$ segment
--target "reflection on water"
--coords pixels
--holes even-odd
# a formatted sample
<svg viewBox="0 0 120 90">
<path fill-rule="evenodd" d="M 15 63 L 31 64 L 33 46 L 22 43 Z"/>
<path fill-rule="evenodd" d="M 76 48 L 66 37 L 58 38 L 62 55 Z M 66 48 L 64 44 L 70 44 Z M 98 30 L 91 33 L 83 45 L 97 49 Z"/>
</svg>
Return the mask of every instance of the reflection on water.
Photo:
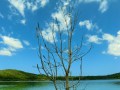
<svg viewBox="0 0 120 90">
<path fill-rule="evenodd" d="M 46 90 L 43 88 L 48 87 L 52 87 L 50 86 L 54 87 L 53 86 L 52 82 L 0 82 L 0 90 Z M 54 89 L 53 88 L 53 90 L 54 90 Z"/>
<path fill-rule="evenodd" d="M 54 90 L 54 88 L 53 83 L 48 81 L 49 82 L 45 81 L 47 82 L 40 81 L 42 82 L 0 82 L 0 90 L 48 90 L 46 89 L 50 90 Z M 77 87 L 77 90 L 120 90 L 120 80 L 87 80 L 85 81 L 81 81 L 80 85 Z M 61 85 L 61 83 L 58 84 Z M 62 90 L 64 90 L 63 88 Z"/>
</svg>

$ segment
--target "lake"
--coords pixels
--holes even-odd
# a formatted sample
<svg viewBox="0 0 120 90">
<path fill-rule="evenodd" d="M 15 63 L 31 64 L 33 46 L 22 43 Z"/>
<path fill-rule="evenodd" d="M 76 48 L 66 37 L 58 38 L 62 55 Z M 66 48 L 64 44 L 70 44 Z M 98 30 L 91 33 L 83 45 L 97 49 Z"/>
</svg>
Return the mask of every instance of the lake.
<svg viewBox="0 0 120 90">
<path fill-rule="evenodd" d="M 39 82 L 0 82 L 0 90 L 48 90 L 46 89 L 50 90 L 54 90 L 54 87 L 52 82 L 48 81 L 43 81 Z M 77 90 L 120 90 L 120 80 L 83 80 L 85 81 L 81 81 L 79 86 L 78 86 Z M 60 81 L 59 84 L 60 85 L 61 85 Z M 65 89 L 60 89 L 63 90 Z"/>
</svg>

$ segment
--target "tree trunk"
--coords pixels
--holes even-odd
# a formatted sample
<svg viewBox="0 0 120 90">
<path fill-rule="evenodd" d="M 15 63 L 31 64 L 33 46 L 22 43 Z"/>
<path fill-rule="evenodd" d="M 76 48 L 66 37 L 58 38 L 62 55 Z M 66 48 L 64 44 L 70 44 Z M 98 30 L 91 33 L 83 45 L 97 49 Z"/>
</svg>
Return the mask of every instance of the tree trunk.
<svg viewBox="0 0 120 90">
<path fill-rule="evenodd" d="M 57 88 L 56 81 L 53 81 L 55 89 L 55 90 L 59 90 Z"/>
<path fill-rule="evenodd" d="M 66 73 L 66 90 L 69 90 L 69 80 L 68 73 Z"/>
</svg>

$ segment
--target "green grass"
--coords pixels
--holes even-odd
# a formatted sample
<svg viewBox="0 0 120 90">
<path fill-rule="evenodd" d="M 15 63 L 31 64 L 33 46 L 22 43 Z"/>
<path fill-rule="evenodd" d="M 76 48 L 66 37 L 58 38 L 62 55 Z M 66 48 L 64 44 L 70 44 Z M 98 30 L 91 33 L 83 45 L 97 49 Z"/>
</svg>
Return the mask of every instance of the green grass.
<svg viewBox="0 0 120 90">
<path fill-rule="evenodd" d="M 47 78 L 43 75 L 39 75 L 25 72 L 17 70 L 13 70 L 10 69 L 6 70 L 0 70 L 0 81 L 35 81 L 40 80 L 44 80 Z"/>
</svg>

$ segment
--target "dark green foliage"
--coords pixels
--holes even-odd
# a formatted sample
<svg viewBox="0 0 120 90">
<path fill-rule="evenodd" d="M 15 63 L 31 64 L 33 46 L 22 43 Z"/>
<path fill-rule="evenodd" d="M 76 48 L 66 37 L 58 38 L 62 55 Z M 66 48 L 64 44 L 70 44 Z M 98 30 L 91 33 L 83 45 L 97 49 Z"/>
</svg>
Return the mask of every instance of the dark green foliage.
<svg viewBox="0 0 120 90">
<path fill-rule="evenodd" d="M 120 79 L 120 73 L 116 73 L 116 74 L 109 75 L 99 76 L 84 76 L 80 77 L 81 80 L 100 80 L 105 79 L 103 80 L 108 79 Z M 79 77 L 80 76 L 73 76 L 68 78 L 71 80 L 79 80 Z M 60 76 L 56 78 L 59 80 L 64 80 L 64 77 Z"/>
<path fill-rule="evenodd" d="M 13 70 L 9 69 L 7 70 L 0 70 L 0 81 L 35 81 L 48 80 L 46 76 L 44 75 L 39 75 L 25 72 L 17 70 Z M 120 79 L 120 73 L 116 73 L 116 74 L 101 76 L 84 76 L 80 77 L 82 81 L 83 80 L 93 80 L 108 79 Z M 77 80 L 80 78 L 77 76 L 73 76 L 68 78 L 71 80 Z M 62 76 L 58 76 L 57 79 L 58 80 L 64 80 L 66 79 Z"/>
<path fill-rule="evenodd" d="M 42 80 L 46 80 L 46 77 L 43 75 L 39 75 L 25 72 L 17 70 L 13 70 L 7 69 L 9 70 L 0 70 L 0 81 L 35 81 Z"/>
<path fill-rule="evenodd" d="M 105 79 L 103 80 L 108 79 L 120 79 L 120 73 L 116 73 L 116 74 L 107 75 L 101 76 L 83 76 L 82 75 L 81 80 L 100 80 Z M 73 80 L 78 80 L 80 78 L 78 77 L 73 77 Z"/>
</svg>

